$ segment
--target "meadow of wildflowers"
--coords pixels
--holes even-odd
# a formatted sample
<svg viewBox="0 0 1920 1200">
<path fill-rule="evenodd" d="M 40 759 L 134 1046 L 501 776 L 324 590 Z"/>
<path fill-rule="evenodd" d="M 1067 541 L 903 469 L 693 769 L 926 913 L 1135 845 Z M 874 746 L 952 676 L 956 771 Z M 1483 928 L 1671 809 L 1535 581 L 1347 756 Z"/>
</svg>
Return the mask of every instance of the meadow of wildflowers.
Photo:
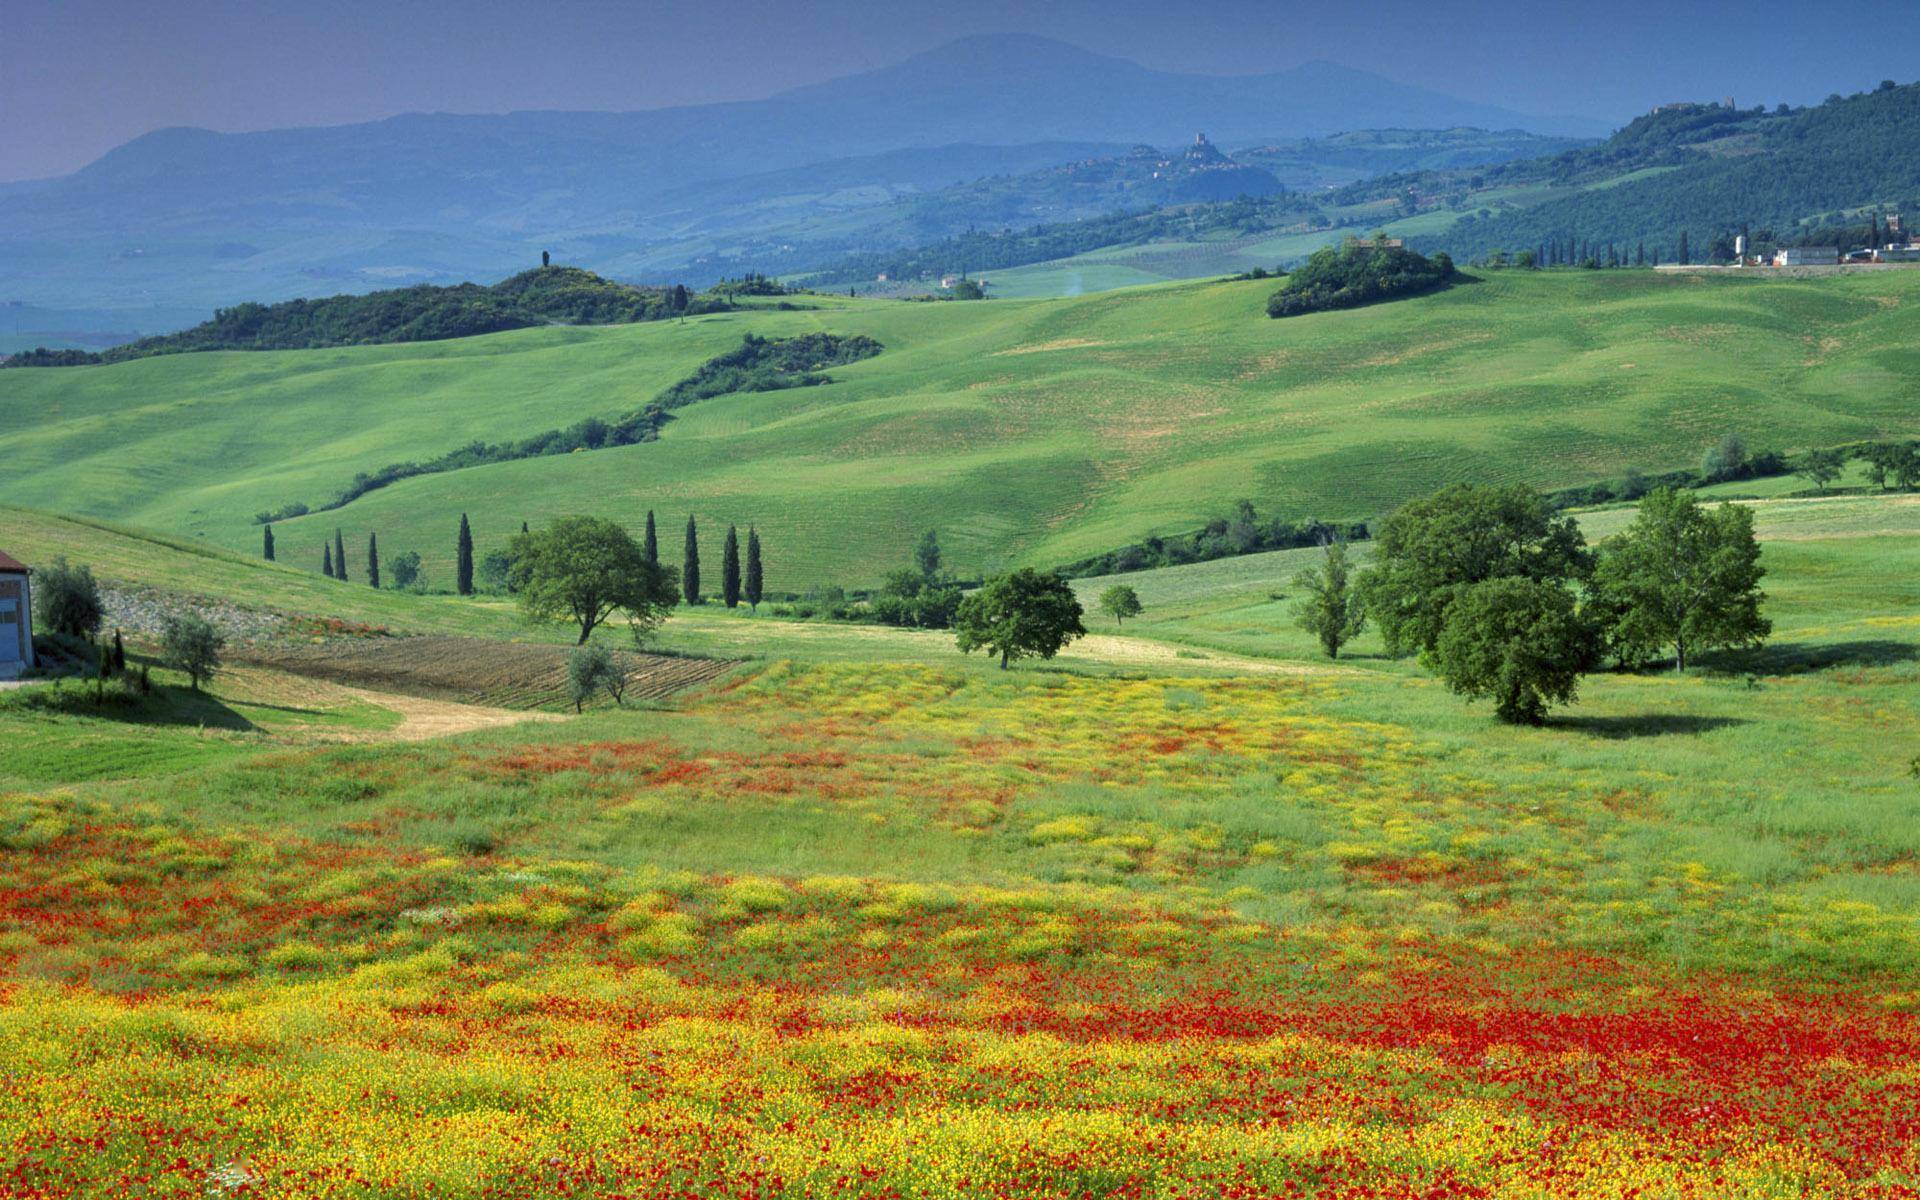
<svg viewBox="0 0 1920 1200">
<path fill-rule="evenodd" d="M 776 663 L 672 711 L 606 714 L 422 745 L 293 748 L 170 774 L 0 797 L 0 1197 L 285 1196 L 1769 1197 L 1920 1196 L 1920 929 L 1894 899 L 1914 889 L 1912 851 L 1888 827 L 1779 829 L 1761 766 L 1703 779 L 1595 743 L 1430 720 L 1433 691 L 1410 679 L 1349 676 L 1179 679 L 876 663 Z M 1785 684 L 1761 701 L 1804 716 L 1769 736 L 1814 764 L 1794 789 L 1871 797 L 1882 763 L 1860 746 L 1912 733 L 1915 719 L 1829 691 L 1817 706 Z"/>
</svg>

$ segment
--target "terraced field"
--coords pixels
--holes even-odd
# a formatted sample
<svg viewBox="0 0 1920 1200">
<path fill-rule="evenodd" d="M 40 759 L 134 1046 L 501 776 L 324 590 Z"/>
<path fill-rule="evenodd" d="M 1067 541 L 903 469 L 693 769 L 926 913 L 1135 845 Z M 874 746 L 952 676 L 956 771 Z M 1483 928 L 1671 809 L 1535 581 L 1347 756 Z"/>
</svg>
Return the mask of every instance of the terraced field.
<svg viewBox="0 0 1920 1200">
<path fill-rule="evenodd" d="M 494 465 L 401 482 L 344 508 L 279 524 L 280 560 L 311 571 L 335 528 L 344 529 L 356 567 L 371 531 L 387 553 L 421 552 L 430 583 L 448 582 L 458 515 L 469 512 L 483 553 L 527 522 L 584 509 L 639 527 L 648 508 L 662 513 L 670 558 L 682 517 L 693 512 L 714 541 L 727 524 L 757 524 L 767 544 L 770 589 L 874 582 L 927 527 L 938 527 L 957 570 L 1064 561 L 1162 531 L 1189 529 L 1246 495 L 1274 516 L 1368 517 L 1453 479 L 1518 480 L 1549 486 L 1696 463 L 1703 448 L 1730 432 L 1783 449 L 1910 433 L 1920 354 L 1908 330 L 1920 273 L 1801 281 L 1677 278 L 1625 272 L 1504 274 L 1416 301 L 1276 322 L 1260 315 L 1271 282 L 1173 284 L 1066 300 L 934 305 L 816 298 L 810 311 L 741 313 L 629 328 L 539 330 L 421 346 L 255 355 L 190 355 L 109 367 L 0 373 L 0 501 L 47 505 L 143 524 L 248 554 L 258 550 L 254 513 L 293 501 L 325 502 L 358 471 L 629 409 L 748 331 L 771 336 L 815 330 L 873 335 L 887 347 L 879 357 L 834 371 L 832 386 L 708 400 L 684 410 L 658 443 Z"/>
</svg>

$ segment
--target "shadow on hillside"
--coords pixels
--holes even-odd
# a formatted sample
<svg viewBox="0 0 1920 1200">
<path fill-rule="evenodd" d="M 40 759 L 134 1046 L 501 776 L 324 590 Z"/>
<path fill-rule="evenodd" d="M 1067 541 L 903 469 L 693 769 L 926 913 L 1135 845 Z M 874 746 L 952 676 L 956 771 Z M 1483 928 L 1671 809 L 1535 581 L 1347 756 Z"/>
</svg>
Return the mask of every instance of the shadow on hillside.
<svg viewBox="0 0 1920 1200">
<path fill-rule="evenodd" d="M 1661 713 L 1632 716 L 1564 716 L 1551 719 L 1549 727 L 1611 740 L 1680 735 L 1694 735 L 1751 723 L 1743 718 L 1703 716 Z"/>
<path fill-rule="evenodd" d="M 1733 673 L 1744 672 L 1765 675 L 1785 675 L 1843 667 L 1886 667 L 1920 660 L 1920 645 L 1885 639 L 1873 639 L 1830 643 L 1774 643 L 1756 650 L 1718 653 L 1704 658 L 1701 664 L 1710 670 Z"/>
</svg>

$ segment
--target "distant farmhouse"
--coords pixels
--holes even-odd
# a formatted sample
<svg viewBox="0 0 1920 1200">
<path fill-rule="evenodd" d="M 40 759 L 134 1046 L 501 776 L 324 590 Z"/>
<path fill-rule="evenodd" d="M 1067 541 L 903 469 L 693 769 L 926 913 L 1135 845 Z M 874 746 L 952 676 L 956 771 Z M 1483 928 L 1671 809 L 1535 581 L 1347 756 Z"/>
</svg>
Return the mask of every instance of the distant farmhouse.
<svg viewBox="0 0 1920 1200">
<path fill-rule="evenodd" d="M 31 630 L 31 601 L 30 570 L 23 564 L 0 550 L 0 679 L 10 679 L 35 666 Z"/>
</svg>

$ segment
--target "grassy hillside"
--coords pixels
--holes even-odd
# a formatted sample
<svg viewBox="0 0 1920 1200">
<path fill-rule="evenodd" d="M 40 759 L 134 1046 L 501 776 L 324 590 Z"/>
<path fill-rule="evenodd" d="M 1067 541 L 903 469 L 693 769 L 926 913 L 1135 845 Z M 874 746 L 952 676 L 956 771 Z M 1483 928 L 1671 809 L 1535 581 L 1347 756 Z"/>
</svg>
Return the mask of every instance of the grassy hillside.
<svg viewBox="0 0 1920 1200">
<path fill-rule="evenodd" d="M 209 354 L 0 377 L 0 500 L 129 520 L 249 553 L 258 549 L 256 511 L 331 499 L 357 470 L 626 411 L 751 331 L 771 337 L 818 330 L 874 336 L 886 349 L 876 358 L 832 371 L 836 384 L 801 391 L 722 397 L 683 410 L 657 443 L 481 467 L 404 482 L 334 512 L 279 524 L 281 561 L 312 569 L 336 525 L 358 546 L 375 530 L 387 555 L 420 550 L 431 582 L 447 582 L 458 514 L 469 511 L 483 552 L 521 525 L 578 510 L 612 515 L 637 529 L 648 507 L 659 510 L 669 558 L 688 510 L 706 528 L 712 568 L 726 523 L 758 524 L 767 542 L 769 588 L 874 580 L 923 530 L 937 526 L 959 570 L 1068 560 L 1158 532 L 1190 528 L 1246 495 L 1271 516 L 1367 517 L 1456 478 L 1562 484 L 1692 463 L 1726 432 L 1781 449 L 1911 432 L 1920 353 L 1909 328 L 1920 272 L 1806 281 L 1670 278 L 1639 271 L 1542 275 L 1513 272 L 1414 301 L 1271 322 L 1261 312 L 1271 281 L 1162 286 L 1059 301 L 908 304 L 816 298 L 811 312 L 747 312 L 620 328 L 530 330 L 439 344 L 263 354 Z"/>
</svg>

